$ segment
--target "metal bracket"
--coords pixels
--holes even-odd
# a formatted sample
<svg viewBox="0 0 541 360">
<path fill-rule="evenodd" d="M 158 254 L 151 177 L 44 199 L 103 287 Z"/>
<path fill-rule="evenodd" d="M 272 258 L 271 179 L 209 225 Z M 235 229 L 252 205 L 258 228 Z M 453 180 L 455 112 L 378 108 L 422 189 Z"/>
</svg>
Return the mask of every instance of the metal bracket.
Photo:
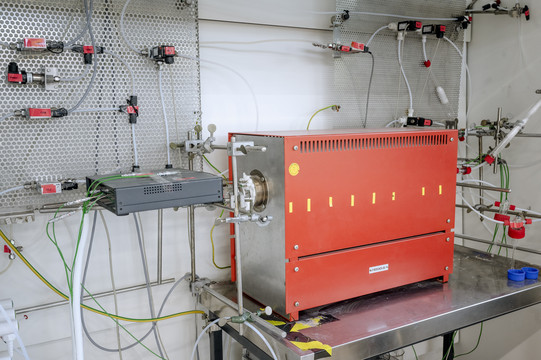
<svg viewBox="0 0 541 360">
<path fill-rule="evenodd" d="M 17 224 L 30 223 L 34 221 L 35 221 L 35 214 L 33 213 L 24 212 L 24 213 L 17 214 L 13 214 L 2 216 L 0 216 L 0 225 L 8 225 Z"/>
<path fill-rule="evenodd" d="M 56 68 L 50 67 L 46 67 L 44 71 L 45 75 L 44 86 L 45 84 L 45 90 L 48 91 L 56 91 L 59 83 L 58 80 L 59 79 L 58 74 L 58 69 Z"/>
</svg>

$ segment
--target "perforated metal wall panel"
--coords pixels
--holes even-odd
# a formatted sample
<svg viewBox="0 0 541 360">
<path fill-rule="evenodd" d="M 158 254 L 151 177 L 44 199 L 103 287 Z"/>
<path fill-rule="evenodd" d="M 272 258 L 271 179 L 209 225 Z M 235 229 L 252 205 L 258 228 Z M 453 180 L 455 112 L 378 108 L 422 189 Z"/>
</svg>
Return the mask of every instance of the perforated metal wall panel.
<svg viewBox="0 0 541 360">
<path fill-rule="evenodd" d="M 402 57 L 404 68 L 412 90 L 414 115 L 441 121 L 457 118 L 461 86 L 462 60 L 454 48 L 445 39 L 437 39 L 434 34 L 427 37 L 426 50 L 432 64 L 429 69 L 425 68 L 420 34 L 409 33 L 405 38 Z M 436 1 L 426 0 L 337 0 L 336 5 L 337 13 L 349 9 L 351 16 L 335 30 L 334 41 L 348 46 L 353 41 L 366 43 L 374 32 L 388 23 L 406 20 L 393 17 L 355 14 L 355 12 L 370 12 L 384 14 L 395 14 L 421 18 L 452 18 L 464 14 L 465 0 Z M 400 71 L 397 52 L 398 48 L 397 33 L 386 29 L 377 34 L 370 45 L 370 50 L 375 56 L 375 66 L 367 119 L 367 127 L 381 127 L 393 120 L 405 115 L 409 104 L 408 92 Z M 335 60 L 335 86 L 343 113 L 341 117 L 342 121 L 334 127 L 346 128 L 363 126 L 365 119 L 365 109 L 371 66 L 370 54 L 343 54 Z M 463 30 L 457 30 L 458 23 L 450 21 L 436 21 L 420 20 L 425 24 L 447 24 L 447 36 L 462 52 Z M 449 105 L 443 105 L 439 100 L 435 90 L 438 85 L 444 88 L 449 100 Z"/>
<path fill-rule="evenodd" d="M 82 179 L 86 176 L 114 171 L 129 171 L 133 161 L 131 130 L 127 115 L 116 112 L 73 114 L 67 117 L 44 120 L 30 120 L 12 117 L 0 123 L 0 191 L 31 181 L 49 181 L 71 178 Z M 95 0 L 92 23 L 97 44 L 119 55 L 132 67 L 135 73 L 135 89 L 141 112 L 135 129 L 141 169 L 163 168 L 166 163 L 166 149 L 165 130 L 158 88 L 158 71 L 154 62 L 129 50 L 119 35 L 119 18 L 126 0 Z M 174 45 L 178 53 L 199 57 L 197 1 L 177 0 L 131 0 L 124 22 L 129 42 L 142 49 L 159 45 Z M 83 1 L 69 0 L 5 0 L 0 3 L 0 41 L 12 43 L 27 37 L 42 37 L 57 41 L 69 41 L 79 33 L 85 24 Z M 174 64 L 164 66 L 164 90 L 169 124 L 170 140 L 176 142 L 186 139 L 188 131 L 200 122 L 201 111 L 199 65 L 196 61 L 176 58 Z M 77 103 L 87 87 L 91 76 L 91 71 L 82 81 L 61 83 L 58 91 L 46 91 L 40 85 L 17 85 L 0 82 L 0 116 L 15 110 L 30 107 L 71 107 Z M 98 66 L 95 84 L 81 108 L 108 108 L 124 105 L 131 92 L 131 78 L 123 64 L 108 54 L 98 55 Z M 46 67 L 58 67 L 60 77 L 74 77 L 81 74 L 84 68 L 82 55 L 68 51 L 58 54 L 47 53 L 29 54 L 0 47 L 0 64 L 2 77 L 6 75 L 8 63 L 14 61 L 27 72 L 37 72 Z M 34 190 L 25 189 L 0 196 L 0 213 L 16 208 L 31 208 L 47 203 L 64 202 L 81 196 L 82 190 L 67 192 L 60 195 L 40 195 Z M 172 155 L 174 167 L 187 167 L 186 160 L 173 150 Z M 90 46 L 90 38 L 86 35 L 82 43 Z"/>
</svg>

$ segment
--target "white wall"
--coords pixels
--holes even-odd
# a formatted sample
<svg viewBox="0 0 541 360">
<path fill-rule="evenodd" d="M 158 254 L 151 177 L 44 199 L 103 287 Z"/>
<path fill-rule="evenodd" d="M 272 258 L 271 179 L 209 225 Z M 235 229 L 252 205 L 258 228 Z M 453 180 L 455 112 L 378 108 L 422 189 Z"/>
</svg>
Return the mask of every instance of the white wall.
<svg viewBox="0 0 541 360">
<path fill-rule="evenodd" d="M 469 48 L 468 63 L 472 74 L 473 94 L 469 122 L 479 124 L 482 119 L 495 120 L 498 107 L 503 107 L 503 116 L 511 118 L 520 114 L 541 97 L 534 91 L 541 87 L 541 75 L 538 70 L 541 58 L 541 53 L 539 33 L 541 29 L 541 1 L 535 0 L 528 3 L 532 16 L 529 22 L 516 20 L 507 16 L 481 15 L 474 16 L 472 38 Z M 538 323 L 541 316 L 541 306 L 535 306 L 497 319 L 486 322 L 480 345 L 476 351 L 462 359 L 537 359 L 541 350 L 541 328 Z M 514 165 L 538 163 L 530 167 L 510 169 L 512 194 L 509 202 L 523 208 L 541 209 L 541 198 L 538 187 L 541 155 L 538 150 L 541 146 L 540 139 L 532 139 L 518 138 L 512 142 L 510 148 L 504 151 L 503 156 L 509 163 Z M 492 239 L 491 235 L 481 226 L 477 217 L 471 214 L 466 214 L 465 233 L 485 239 Z M 479 331 L 479 325 L 462 331 L 462 340 L 458 347 L 458 353 L 468 351 L 474 347 Z M 539 225 L 527 226 L 526 239 L 519 241 L 519 245 L 541 250 Z M 525 132 L 541 133 L 541 113 L 531 118 Z M 517 252 L 517 258 L 537 264 L 541 263 L 541 257 Z M 499 185 L 499 176 L 491 175 L 492 167 L 485 174 L 489 173 L 487 180 Z M 486 251 L 486 247 L 472 242 L 467 242 L 467 246 L 475 246 Z M 494 144 L 489 138 L 485 138 L 485 147 Z M 472 140 L 470 144 L 477 150 L 477 140 Z M 514 5 L 512 1 L 501 1 L 506 5 Z M 469 154 L 477 155 L 475 151 Z"/>
</svg>

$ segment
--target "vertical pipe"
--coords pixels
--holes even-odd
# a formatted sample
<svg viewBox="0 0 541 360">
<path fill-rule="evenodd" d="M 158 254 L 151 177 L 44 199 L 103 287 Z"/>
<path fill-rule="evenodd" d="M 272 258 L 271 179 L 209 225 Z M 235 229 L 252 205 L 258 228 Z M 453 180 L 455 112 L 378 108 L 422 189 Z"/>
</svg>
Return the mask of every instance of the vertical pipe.
<svg viewBox="0 0 541 360">
<path fill-rule="evenodd" d="M 242 277 L 241 255 L 240 232 L 240 225 L 236 222 L 234 223 L 235 239 L 235 252 L 236 274 L 237 296 L 238 310 L 240 316 L 243 312 L 243 300 Z M 239 213 L 238 194 L 238 185 L 237 160 L 235 154 L 235 137 L 232 137 L 231 140 L 232 145 L 233 153 L 231 157 L 232 161 L 233 185 L 233 189 L 235 202 L 234 213 L 234 217 L 238 218 L 240 211 Z M 242 336 L 243 329 L 241 325 L 240 330 Z"/>
<path fill-rule="evenodd" d="M 482 162 L 483 160 L 483 156 L 482 158 L 483 152 L 483 140 L 482 136 L 478 136 L 479 150 L 479 161 Z M 479 189 L 479 193 L 480 199 L 479 203 L 482 205 L 483 205 L 483 190 L 481 189 Z M 483 181 L 483 168 L 482 165 L 479 169 L 479 180 Z"/>
<path fill-rule="evenodd" d="M 497 123 L 495 137 L 495 149 L 498 145 L 500 132 L 501 126 L 501 118 L 502 108 L 500 107 L 498 108 L 497 117 Z M 493 173 L 496 174 L 497 172 L 497 163 L 494 164 Z"/>
<path fill-rule="evenodd" d="M 158 212 L 158 230 L 157 253 L 157 284 L 160 285 L 162 284 L 163 256 L 163 209 L 159 209 Z"/>
<path fill-rule="evenodd" d="M 195 209 L 194 205 L 190 205 L 188 209 L 188 220 L 189 242 L 191 258 L 191 283 L 195 282 L 196 278 L 196 274 L 195 251 L 195 220 L 194 215 Z M 188 166 L 189 170 L 193 170 L 194 166 L 194 157 L 191 153 L 187 156 L 189 157 Z"/>
</svg>

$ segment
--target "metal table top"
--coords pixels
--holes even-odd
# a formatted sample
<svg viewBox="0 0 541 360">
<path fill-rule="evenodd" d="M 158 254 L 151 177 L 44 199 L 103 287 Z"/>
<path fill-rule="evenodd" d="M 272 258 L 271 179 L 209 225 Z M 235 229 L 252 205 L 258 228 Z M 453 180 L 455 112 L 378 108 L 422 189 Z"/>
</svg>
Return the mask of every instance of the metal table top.
<svg viewBox="0 0 541 360">
<path fill-rule="evenodd" d="M 308 360 L 329 357 L 325 350 L 301 350 L 290 342 L 315 340 L 332 347 L 332 359 L 363 359 L 391 351 L 530 306 L 541 302 L 541 283 L 536 280 L 528 280 L 521 282 L 512 282 L 507 280 L 507 272 L 512 260 L 499 256 L 495 256 L 460 246 L 455 246 L 454 271 L 448 282 L 443 284 L 436 280 L 429 280 L 309 310 L 301 313 L 298 323 L 305 323 L 319 316 L 322 320 L 319 325 L 288 334 L 286 339 L 271 336 L 267 337 L 280 358 Z M 202 294 L 201 303 L 219 317 L 235 315 L 234 310 L 220 302 L 209 294 Z M 213 289 L 235 301 L 234 283 L 212 285 Z M 267 351 L 264 344 L 248 329 L 244 335 L 263 350 Z M 256 311 L 260 306 L 245 296 L 245 309 Z M 530 266 L 517 260 L 516 267 Z M 328 291 L 332 291 L 331 283 Z M 292 328 L 289 323 L 286 328 Z"/>
</svg>

